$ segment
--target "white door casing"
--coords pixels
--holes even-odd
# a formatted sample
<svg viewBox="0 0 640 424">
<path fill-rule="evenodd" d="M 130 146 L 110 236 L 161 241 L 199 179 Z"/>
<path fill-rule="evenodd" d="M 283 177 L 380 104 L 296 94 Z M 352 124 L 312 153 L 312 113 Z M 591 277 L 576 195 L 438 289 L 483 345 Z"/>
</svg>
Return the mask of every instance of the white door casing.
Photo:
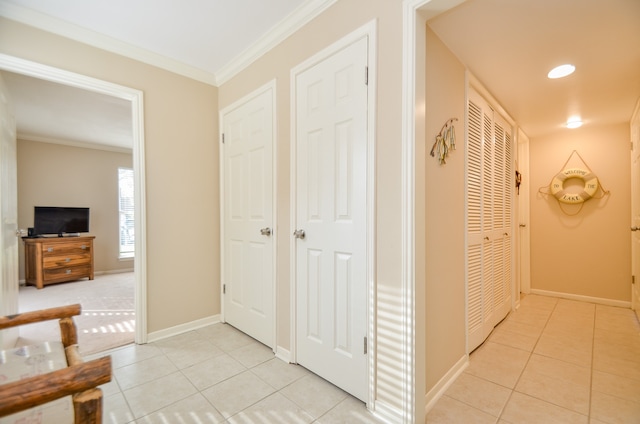
<svg viewBox="0 0 640 424">
<path fill-rule="evenodd" d="M 16 124 L 8 91 L 0 74 L 0 236 L 2 252 L 0 256 L 0 283 L 1 291 L 0 315 L 10 315 L 18 312 L 18 236 L 17 213 L 17 153 Z M 0 332 L 0 349 L 12 348 L 18 338 L 17 328 L 8 331 Z"/>
<path fill-rule="evenodd" d="M 274 258 L 275 238 L 275 216 L 273 196 L 275 179 L 273 170 L 275 129 L 274 99 L 275 83 L 271 83 L 235 103 L 221 112 L 221 127 L 223 132 L 222 201 L 223 234 L 222 238 L 223 276 L 223 312 L 225 321 L 268 346 L 275 349 L 275 317 L 274 294 L 275 268 Z"/>
<path fill-rule="evenodd" d="M 637 316 L 640 318 L 640 100 L 639 100 L 632 118 L 630 131 L 632 147 L 631 154 L 631 214 L 632 220 L 631 224 L 632 260 L 632 307 L 635 311 Z"/>
<path fill-rule="evenodd" d="M 132 149 L 134 173 L 135 221 L 135 257 L 134 262 L 136 331 L 135 343 L 143 344 L 147 342 L 147 325 L 146 230 L 146 186 L 144 128 L 144 103 L 142 91 L 34 62 L 0 53 L 0 69 L 36 78 L 103 94 L 126 100 L 131 102 L 132 129 Z"/>
<path fill-rule="evenodd" d="M 292 108 L 295 112 L 292 151 L 293 197 L 292 202 L 295 230 L 304 232 L 304 238 L 297 238 L 294 250 L 295 358 L 298 363 L 360 399 L 368 401 L 368 371 L 367 348 L 369 295 L 367 282 L 369 277 L 367 225 L 370 186 L 368 180 L 368 91 L 366 77 L 368 58 L 368 37 L 364 36 L 325 57 L 292 71 Z"/>
</svg>

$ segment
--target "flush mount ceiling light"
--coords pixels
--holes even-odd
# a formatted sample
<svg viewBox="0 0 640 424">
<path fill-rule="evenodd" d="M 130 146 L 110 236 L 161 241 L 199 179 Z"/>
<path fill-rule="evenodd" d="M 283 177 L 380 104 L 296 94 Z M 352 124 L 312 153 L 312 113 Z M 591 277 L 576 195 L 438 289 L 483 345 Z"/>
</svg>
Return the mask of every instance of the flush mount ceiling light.
<svg viewBox="0 0 640 424">
<path fill-rule="evenodd" d="M 582 120 L 578 117 L 573 117 L 569 119 L 566 124 L 566 127 L 572 129 L 581 127 L 583 124 Z"/>
<path fill-rule="evenodd" d="M 575 66 L 570 64 L 565 64 L 556 67 L 551 70 L 548 74 L 548 78 L 553 79 L 561 78 L 567 76 L 571 74 L 575 71 Z"/>
</svg>

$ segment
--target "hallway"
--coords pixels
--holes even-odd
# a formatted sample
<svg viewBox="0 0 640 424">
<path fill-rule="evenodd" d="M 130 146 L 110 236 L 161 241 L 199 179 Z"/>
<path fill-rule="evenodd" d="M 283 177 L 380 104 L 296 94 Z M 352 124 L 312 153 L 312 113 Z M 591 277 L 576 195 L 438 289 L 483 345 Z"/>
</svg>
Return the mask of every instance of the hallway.
<svg viewBox="0 0 640 424">
<path fill-rule="evenodd" d="M 597 424 L 604 423 L 640 423 L 640 325 L 633 311 L 628 309 L 535 295 L 522 297 L 520 309 L 512 313 L 496 327 L 486 342 L 471 354 L 469 366 L 436 404 L 427 417 L 427 423 L 510 423 L 514 424 L 587 423 Z"/>
</svg>

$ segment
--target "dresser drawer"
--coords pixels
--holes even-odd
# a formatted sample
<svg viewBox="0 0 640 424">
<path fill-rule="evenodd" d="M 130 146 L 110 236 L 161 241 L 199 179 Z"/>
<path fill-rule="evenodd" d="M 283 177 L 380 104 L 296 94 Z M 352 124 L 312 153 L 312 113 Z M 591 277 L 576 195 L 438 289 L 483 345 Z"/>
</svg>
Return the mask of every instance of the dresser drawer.
<svg viewBox="0 0 640 424">
<path fill-rule="evenodd" d="M 42 243 L 42 253 L 44 258 L 55 256 L 61 256 L 76 255 L 85 253 L 89 253 L 91 250 L 91 243 L 87 242 L 79 242 L 75 242 L 55 243 Z"/>
<path fill-rule="evenodd" d="M 61 254 L 54 256 L 43 256 L 43 268 L 44 270 L 62 267 L 69 267 L 73 266 L 90 264 L 91 260 L 91 256 L 90 252 L 86 252 L 82 253 L 71 253 Z"/>
<path fill-rule="evenodd" d="M 50 282 L 65 281 L 69 281 L 86 277 L 89 277 L 91 273 L 91 264 L 77 266 L 61 267 L 43 270 L 43 279 L 45 283 Z"/>
</svg>

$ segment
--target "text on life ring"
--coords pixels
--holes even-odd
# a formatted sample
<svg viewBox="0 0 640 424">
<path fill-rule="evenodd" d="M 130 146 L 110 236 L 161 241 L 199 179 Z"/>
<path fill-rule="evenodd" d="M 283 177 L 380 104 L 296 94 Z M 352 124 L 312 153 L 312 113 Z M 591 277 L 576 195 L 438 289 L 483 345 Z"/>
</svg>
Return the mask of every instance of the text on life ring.
<svg viewBox="0 0 640 424">
<path fill-rule="evenodd" d="M 598 189 L 598 180 L 596 175 L 589 171 L 572 167 L 571 169 L 566 169 L 557 174 L 553 179 L 550 186 L 551 193 L 561 202 L 571 204 L 578 204 L 584 202 L 594 196 L 594 195 Z M 583 181 L 583 189 L 577 193 L 568 193 L 564 188 L 564 182 L 572 177 Z"/>
</svg>

